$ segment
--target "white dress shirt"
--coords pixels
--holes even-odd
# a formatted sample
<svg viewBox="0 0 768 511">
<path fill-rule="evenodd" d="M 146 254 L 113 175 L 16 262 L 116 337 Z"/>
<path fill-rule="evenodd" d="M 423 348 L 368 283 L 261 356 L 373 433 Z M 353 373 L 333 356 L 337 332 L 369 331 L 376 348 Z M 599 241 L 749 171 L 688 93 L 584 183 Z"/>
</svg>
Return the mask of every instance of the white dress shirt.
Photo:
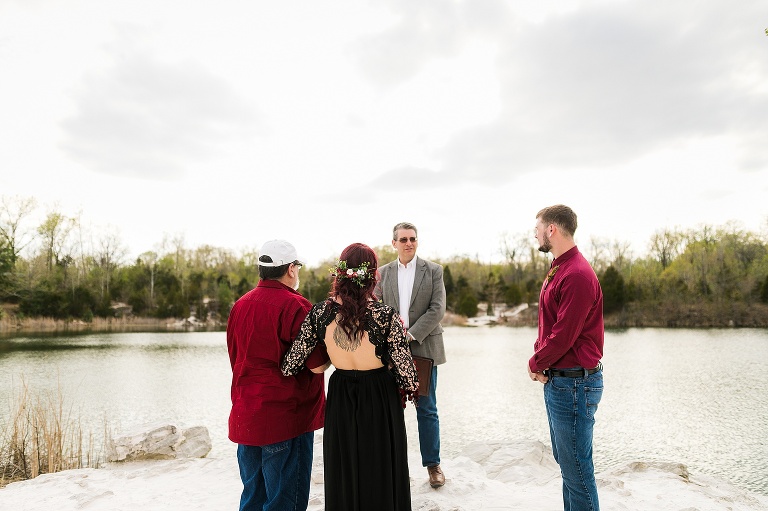
<svg viewBox="0 0 768 511">
<path fill-rule="evenodd" d="M 416 256 L 406 265 L 402 264 L 398 258 L 398 280 L 399 302 L 399 313 L 405 325 L 406 329 L 409 327 L 409 311 L 415 277 L 415 273 L 417 256 Z"/>
</svg>

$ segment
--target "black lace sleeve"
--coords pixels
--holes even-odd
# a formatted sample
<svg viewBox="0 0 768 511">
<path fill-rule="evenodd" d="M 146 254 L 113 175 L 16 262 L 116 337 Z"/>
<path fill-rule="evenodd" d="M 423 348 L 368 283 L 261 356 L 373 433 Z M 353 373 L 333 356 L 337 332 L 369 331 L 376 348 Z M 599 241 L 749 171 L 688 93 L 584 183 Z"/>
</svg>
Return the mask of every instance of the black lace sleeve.
<svg viewBox="0 0 768 511">
<path fill-rule="evenodd" d="M 419 382 L 417 372 L 413 361 L 409 342 L 406 336 L 403 324 L 397 312 L 393 310 L 389 327 L 389 334 L 387 340 L 389 358 L 393 364 L 393 373 L 397 382 L 399 387 L 408 392 L 416 392 L 419 386 Z"/>
<path fill-rule="evenodd" d="M 336 317 L 330 309 L 328 302 L 324 301 L 314 305 L 303 322 L 301 326 L 299 334 L 293 342 L 285 356 L 281 365 L 281 370 L 284 375 L 288 376 L 297 374 L 305 366 L 305 362 L 319 342 L 324 342 L 325 332 L 329 322 L 328 318 Z"/>
<path fill-rule="evenodd" d="M 404 327 L 399 315 L 393 308 L 380 303 L 373 303 L 369 309 L 370 313 L 368 328 L 369 338 L 376 348 L 376 353 L 384 363 L 393 365 L 391 370 L 399 387 L 410 394 L 415 393 L 419 386 L 418 377 L 412 357 L 409 342 L 406 336 Z"/>
</svg>

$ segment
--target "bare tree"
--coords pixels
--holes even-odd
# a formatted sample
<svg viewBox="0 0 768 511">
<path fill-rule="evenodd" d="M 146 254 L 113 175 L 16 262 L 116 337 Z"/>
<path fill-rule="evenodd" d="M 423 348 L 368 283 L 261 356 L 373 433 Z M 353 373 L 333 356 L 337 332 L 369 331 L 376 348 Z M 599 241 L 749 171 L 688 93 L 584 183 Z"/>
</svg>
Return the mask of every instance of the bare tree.
<svg viewBox="0 0 768 511">
<path fill-rule="evenodd" d="M 662 264 L 662 268 L 666 269 L 675 257 L 679 254 L 683 244 L 684 239 L 682 233 L 676 230 L 671 230 L 666 228 L 655 232 L 652 236 L 650 242 L 650 250 L 652 255 Z"/>
<path fill-rule="evenodd" d="M 15 264 L 21 251 L 30 243 L 34 240 L 34 231 L 32 228 L 26 229 L 22 225 L 28 217 L 36 208 L 36 200 L 31 197 L 25 197 L 15 196 L 11 197 L 3 196 L 0 202 L 0 239 L 5 240 L 11 251 L 12 264 Z"/>
<path fill-rule="evenodd" d="M 595 270 L 596 273 L 601 274 L 608 267 L 608 258 L 610 243 L 607 239 L 594 236 L 590 237 L 589 254 L 589 259 L 591 264 Z"/>
<path fill-rule="evenodd" d="M 48 214 L 43 222 L 37 229 L 37 233 L 41 236 L 43 243 L 43 247 L 47 270 L 51 271 L 54 264 L 58 264 L 61 260 L 61 255 L 73 226 L 73 220 L 69 218 L 57 211 L 53 211 Z"/>
<path fill-rule="evenodd" d="M 609 249 L 610 264 L 615 267 L 620 274 L 626 264 L 631 264 L 632 258 L 631 243 L 627 241 L 619 241 L 615 240 L 611 242 Z"/>
<path fill-rule="evenodd" d="M 192 251 L 192 265 L 195 270 L 207 270 L 216 267 L 220 262 L 218 259 L 220 255 L 215 247 L 207 244 L 200 246 Z"/>
<path fill-rule="evenodd" d="M 525 233 L 519 233 L 512 235 L 504 233 L 500 242 L 500 249 L 506 260 L 513 270 L 513 283 L 518 284 L 522 281 L 523 273 L 523 268 L 526 262 L 530 260 L 535 266 L 537 258 L 535 257 L 536 252 L 532 242 L 533 236 Z"/>
<path fill-rule="evenodd" d="M 116 230 L 112 230 L 101 237 L 98 242 L 97 253 L 95 259 L 100 270 L 101 298 L 109 297 L 111 279 L 115 270 L 121 262 L 127 251 L 122 244 Z"/>
<path fill-rule="evenodd" d="M 76 248 L 75 251 L 74 258 L 77 262 L 76 267 L 77 272 L 76 277 L 72 282 L 73 288 L 77 285 L 79 285 L 81 280 L 85 279 L 88 269 L 88 264 L 86 256 L 87 252 L 84 241 L 84 237 L 87 237 L 88 233 L 82 223 L 82 211 L 79 211 L 72 219 L 75 240 L 74 244 Z"/>
<path fill-rule="evenodd" d="M 141 254 L 139 258 L 147 267 L 150 273 L 149 306 L 153 308 L 155 304 L 154 288 L 157 269 L 157 262 L 159 258 L 158 254 L 153 251 L 148 251 Z"/>
<path fill-rule="evenodd" d="M 183 234 L 178 233 L 169 240 L 164 240 L 164 244 L 169 243 L 173 251 L 172 253 L 174 264 L 174 272 L 180 283 L 182 297 L 185 296 L 185 282 L 188 272 L 187 255 L 185 245 L 185 238 Z"/>
</svg>

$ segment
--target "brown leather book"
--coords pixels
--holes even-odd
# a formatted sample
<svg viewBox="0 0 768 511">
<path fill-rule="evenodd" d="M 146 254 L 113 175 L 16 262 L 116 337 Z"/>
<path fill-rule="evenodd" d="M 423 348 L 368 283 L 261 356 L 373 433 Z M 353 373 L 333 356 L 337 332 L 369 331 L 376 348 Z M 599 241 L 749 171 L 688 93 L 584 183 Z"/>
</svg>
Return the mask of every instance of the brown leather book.
<svg viewBox="0 0 768 511">
<path fill-rule="evenodd" d="M 433 359 L 419 356 L 413 356 L 413 358 L 416 368 L 419 380 L 419 395 L 428 395 L 430 390 L 431 374 L 434 363 Z"/>
</svg>

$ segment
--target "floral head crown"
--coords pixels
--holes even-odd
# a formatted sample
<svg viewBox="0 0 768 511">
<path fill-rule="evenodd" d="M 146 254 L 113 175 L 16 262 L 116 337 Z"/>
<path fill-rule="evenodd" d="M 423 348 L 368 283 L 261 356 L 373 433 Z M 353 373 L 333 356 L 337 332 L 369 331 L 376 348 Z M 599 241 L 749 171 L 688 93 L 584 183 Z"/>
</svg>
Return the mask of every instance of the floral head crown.
<svg viewBox="0 0 768 511">
<path fill-rule="evenodd" d="M 346 260 L 339 260 L 335 266 L 330 268 L 329 271 L 332 276 L 338 279 L 347 279 L 364 288 L 366 280 L 374 278 L 374 274 L 368 270 L 369 262 L 362 262 L 358 268 L 348 268 Z"/>
</svg>

